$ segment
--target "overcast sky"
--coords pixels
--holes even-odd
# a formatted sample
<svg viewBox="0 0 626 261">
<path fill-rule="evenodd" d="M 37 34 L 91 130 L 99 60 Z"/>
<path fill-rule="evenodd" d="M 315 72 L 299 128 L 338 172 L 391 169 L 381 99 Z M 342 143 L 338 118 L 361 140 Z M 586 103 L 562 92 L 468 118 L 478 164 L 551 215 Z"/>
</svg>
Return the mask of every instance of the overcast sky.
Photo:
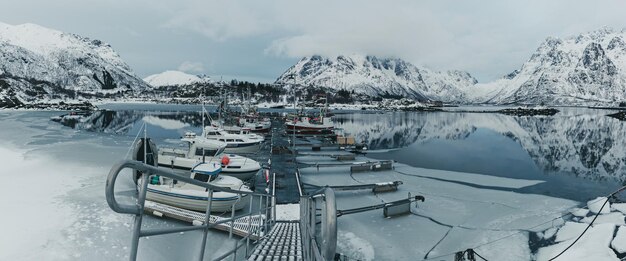
<svg viewBox="0 0 626 261">
<path fill-rule="evenodd" d="M 32 23 L 105 41 L 111 44 L 114 48 L 141 77 L 166 70 L 177 69 L 196 74 L 207 74 L 213 77 L 237 78 L 256 81 L 271 82 L 301 57 L 307 55 L 369 54 L 386 57 L 396 57 L 437 70 L 458 69 L 468 71 L 481 82 L 493 80 L 520 67 L 547 36 L 565 37 L 607 26 L 622 30 L 626 25 L 626 0 L 574 1 L 570 0 L 490 1 L 450 1 L 446 0 L 418 1 L 373 1 L 355 0 L 351 1 L 317 0 L 308 1 L 288 0 L 273 1 L 255 0 L 246 1 L 172 0 L 0 0 L 0 21 L 11 24 Z"/>
</svg>

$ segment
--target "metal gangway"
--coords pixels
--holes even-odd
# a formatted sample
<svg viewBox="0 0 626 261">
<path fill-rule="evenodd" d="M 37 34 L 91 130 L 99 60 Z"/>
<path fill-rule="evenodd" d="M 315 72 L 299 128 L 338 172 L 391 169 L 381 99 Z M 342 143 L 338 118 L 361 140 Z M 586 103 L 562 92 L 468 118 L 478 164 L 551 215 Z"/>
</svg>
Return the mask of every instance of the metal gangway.
<svg viewBox="0 0 626 261">
<path fill-rule="evenodd" d="M 303 195 L 300 189 L 300 220 L 293 222 L 277 221 L 275 213 L 276 205 L 275 195 L 242 191 L 219 187 L 183 176 L 133 160 L 125 160 L 119 162 L 112 167 L 108 175 L 105 188 L 106 200 L 111 209 L 117 213 L 134 215 L 135 219 L 132 229 L 132 235 L 129 260 L 137 260 L 140 238 L 145 237 L 199 230 L 203 232 L 201 242 L 197 248 L 199 260 L 204 260 L 208 233 L 208 229 L 219 229 L 228 231 L 231 238 L 233 234 L 243 237 L 234 242 L 233 249 L 212 260 L 221 260 L 230 257 L 234 260 L 333 260 L 335 256 L 337 237 L 337 212 L 334 191 L 327 186 L 307 195 Z M 207 209 L 204 214 L 152 202 L 146 200 L 148 180 L 151 175 L 158 175 L 205 188 L 208 194 Z M 251 202 L 247 213 L 236 215 L 233 209 L 229 218 L 211 216 L 212 194 L 219 191 L 228 192 L 242 196 L 251 196 Z M 140 174 L 137 199 L 134 204 L 120 204 L 115 195 L 115 187 L 119 174 L 125 169 L 135 170 Z M 143 217 L 146 212 L 158 216 L 171 217 L 192 222 L 192 226 L 160 228 L 142 228 Z M 253 211 L 254 202 L 259 203 L 259 208 Z M 239 251 L 245 245 L 245 251 L 243 255 Z"/>
</svg>

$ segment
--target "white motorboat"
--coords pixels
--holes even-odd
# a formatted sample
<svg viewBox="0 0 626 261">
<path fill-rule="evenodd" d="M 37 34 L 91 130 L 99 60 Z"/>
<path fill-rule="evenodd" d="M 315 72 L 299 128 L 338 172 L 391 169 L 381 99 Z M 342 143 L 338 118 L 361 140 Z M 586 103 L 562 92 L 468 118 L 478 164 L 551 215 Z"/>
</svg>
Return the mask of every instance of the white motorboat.
<svg viewBox="0 0 626 261">
<path fill-rule="evenodd" d="M 248 133 L 247 134 L 243 131 L 237 134 L 228 133 L 223 129 L 216 127 L 212 126 L 208 126 L 204 128 L 203 137 L 212 140 L 217 140 L 226 143 L 225 152 L 232 153 L 253 153 L 258 152 L 264 139 L 264 137 L 256 134 Z"/>
<path fill-rule="evenodd" d="M 212 123 L 212 127 L 219 127 L 230 133 L 237 134 L 242 132 L 265 133 L 269 132 L 271 128 L 271 122 L 269 118 L 262 118 L 262 119 L 257 116 L 253 116 L 247 115 L 249 116 L 240 117 L 235 125 L 226 125 L 222 122 L 216 121 Z"/>
<path fill-rule="evenodd" d="M 239 118 L 239 126 L 243 129 L 248 129 L 252 132 L 269 132 L 269 131 L 271 127 L 271 122 L 269 118 L 260 118 L 260 116 L 256 115 L 247 115 Z"/>
<path fill-rule="evenodd" d="M 147 187 L 147 199 L 153 201 L 173 206 L 196 211 L 206 211 L 208 203 L 208 193 L 205 188 L 191 184 L 185 183 L 155 175 L 151 175 Z M 220 163 L 199 163 L 191 171 L 191 178 L 199 181 L 204 182 L 217 186 L 247 192 L 252 191 L 239 179 L 232 177 L 220 175 L 222 168 Z M 218 191 L 220 192 L 213 192 L 211 199 L 211 212 L 222 212 L 229 211 L 234 207 L 236 211 L 248 205 L 251 199 L 247 194 L 240 194 Z"/>
<path fill-rule="evenodd" d="M 160 167 L 186 171 L 190 170 L 199 163 L 203 162 L 212 163 L 220 163 L 222 166 L 222 174 L 235 177 L 243 180 L 247 180 L 254 176 L 259 171 L 261 167 L 257 161 L 241 156 L 233 154 L 229 154 L 223 153 L 226 147 L 226 143 L 220 141 L 207 139 L 203 137 L 196 137 L 195 133 L 187 132 L 181 141 L 187 144 L 187 149 L 165 148 L 158 149 L 158 166 Z"/>
</svg>

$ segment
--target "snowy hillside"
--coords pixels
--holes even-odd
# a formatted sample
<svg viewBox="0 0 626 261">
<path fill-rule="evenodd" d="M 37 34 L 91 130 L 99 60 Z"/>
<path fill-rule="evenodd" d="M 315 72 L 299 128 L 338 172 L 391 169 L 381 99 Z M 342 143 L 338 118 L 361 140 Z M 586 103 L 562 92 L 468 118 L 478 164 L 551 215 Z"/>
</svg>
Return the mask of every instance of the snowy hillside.
<svg viewBox="0 0 626 261">
<path fill-rule="evenodd" d="M 439 100 L 449 102 L 466 100 L 464 90 L 477 82 L 472 76 L 465 72 L 459 71 L 436 72 L 425 68 L 416 66 L 400 59 L 379 58 L 372 56 L 361 56 L 357 55 L 347 56 L 339 56 L 331 58 L 314 55 L 316 56 L 305 57 L 285 72 L 276 80 L 276 84 L 289 84 L 294 83 L 307 86 L 326 87 L 336 89 L 342 89 L 377 96 L 389 95 L 410 97 L 420 100 Z"/>
<path fill-rule="evenodd" d="M 198 83 L 210 83 L 210 77 L 202 77 L 185 73 L 180 71 L 173 71 L 169 70 L 158 74 L 151 75 L 143 79 L 147 83 L 154 87 L 173 86 L 188 85 Z"/>
<path fill-rule="evenodd" d="M 25 103 L 31 103 L 54 99 L 71 99 L 77 97 L 110 97 L 120 95 L 124 92 L 140 91 L 150 88 L 147 84 L 137 77 L 132 70 L 108 44 L 101 41 L 59 31 L 32 24 L 12 25 L 0 23 L 0 107 L 9 105 L 1 102 L 9 100 Z"/>
<path fill-rule="evenodd" d="M 615 31 L 606 27 L 599 30 L 562 39 L 551 37 L 547 38 L 530 58 L 520 69 L 503 78 L 493 82 L 477 85 L 468 94 L 469 102 L 481 102 L 501 104 L 516 103 L 538 103 L 571 105 L 600 103 L 605 104 L 616 104 L 626 99 L 626 31 Z"/>
</svg>

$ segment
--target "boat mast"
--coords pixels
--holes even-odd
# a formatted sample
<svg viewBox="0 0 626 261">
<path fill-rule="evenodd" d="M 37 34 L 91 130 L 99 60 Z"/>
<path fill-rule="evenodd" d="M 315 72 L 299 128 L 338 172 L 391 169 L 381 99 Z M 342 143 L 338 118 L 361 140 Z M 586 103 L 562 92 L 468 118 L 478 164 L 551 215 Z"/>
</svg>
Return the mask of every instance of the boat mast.
<svg viewBox="0 0 626 261">
<path fill-rule="evenodd" d="M 144 125 L 144 145 L 143 143 L 144 147 L 144 164 L 147 164 L 147 148 L 148 144 L 147 139 L 147 127 L 148 126 Z"/>
<path fill-rule="evenodd" d="M 204 137 L 205 123 L 205 109 L 204 98 L 205 88 L 203 85 L 203 92 L 201 96 L 202 104 L 202 111 L 201 115 L 202 119 L 202 134 Z"/>
<path fill-rule="evenodd" d="M 293 128 L 292 145 L 292 153 L 296 154 L 295 153 L 295 143 L 296 125 L 296 119 L 298 118 L 296 106 L 296 97 L 295 84 L 296 86 L 295 74 L 292 74 L 293 84 L 292 83 L 292 88 L 294 100 L 294 110 L 296 114 L 294 119 L 292 121 Z"/>
</svg>

